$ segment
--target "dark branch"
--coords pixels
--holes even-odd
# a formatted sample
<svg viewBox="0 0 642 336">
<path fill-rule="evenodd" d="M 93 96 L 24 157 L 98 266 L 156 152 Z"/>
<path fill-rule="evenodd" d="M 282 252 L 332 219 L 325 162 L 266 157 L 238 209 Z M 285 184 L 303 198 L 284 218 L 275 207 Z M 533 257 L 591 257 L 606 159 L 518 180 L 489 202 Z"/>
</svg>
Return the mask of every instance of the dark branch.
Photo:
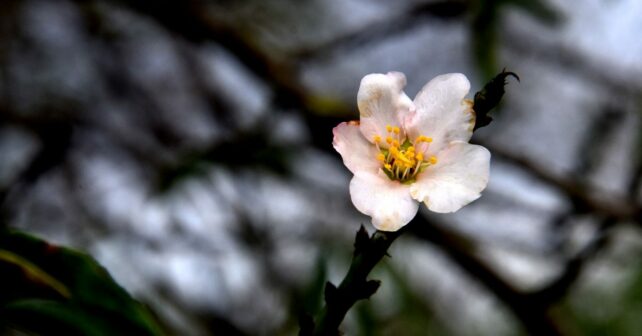
<svg viewBox="0 0 642 336">
<path fill-rule="evenodd" d="M 310 332 L 309 324 L 302 325 L 300 336 L 316 335 L 314 336 L 339 335 L 339 327 L 348 311 L 357 301 L 368 298 L 375 293 L 379 286 L 379 282 L 374 280 L 367 280 L 368 275 L 381 259 L 385 256 L 390 245 L 400 235 L 402 231 L 392 232 L 376 231 L 369 239 L 365 230 L 362 226 L 355 238 L 355 249 L 351 265 L 346 276 L 338 287 L 328 282 L 325 291 L 325 297 L 326 305 L 318 316 L 314 332 Z"/>
</svg>

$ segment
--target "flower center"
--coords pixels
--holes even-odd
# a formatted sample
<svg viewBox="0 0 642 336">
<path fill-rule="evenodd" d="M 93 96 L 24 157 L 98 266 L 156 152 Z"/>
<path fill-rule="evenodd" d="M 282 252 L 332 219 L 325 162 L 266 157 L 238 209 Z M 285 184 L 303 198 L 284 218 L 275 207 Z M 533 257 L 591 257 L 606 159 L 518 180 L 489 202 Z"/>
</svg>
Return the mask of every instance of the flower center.
<svg viewBox="0 0 642 336">
<path fill-rule="evenodd" d="M 384 140 L 379 134 L 374 137 L 374 142 L 378 149 L 377 160 L 382 163 L 382 171 L 392 180 L 397 180 L 403 183 L 410 183 L 414 182 L 417 175 L 428 167 L 437 163 L 437 158 L 433 156 L 426 157 L 425 153 L 433 139 L 422 134 L 413 141 L 407 138 L 401 139 L 400 131 L 399 127 L 387 125 L 386 128 L 387 134 Z M 383 140 L 388 146 L 387 148 L 381 147 Z"/>
</svg>

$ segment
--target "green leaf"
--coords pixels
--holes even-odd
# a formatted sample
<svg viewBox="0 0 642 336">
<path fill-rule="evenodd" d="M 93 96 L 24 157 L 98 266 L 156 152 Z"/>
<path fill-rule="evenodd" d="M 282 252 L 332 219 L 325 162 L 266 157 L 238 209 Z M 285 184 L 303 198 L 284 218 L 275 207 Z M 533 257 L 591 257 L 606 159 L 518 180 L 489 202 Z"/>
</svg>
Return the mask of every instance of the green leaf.
<svg viewBox="0 0 642 336">
<path fill-rule="evenodd" d="M 26 295 L 30 292 L 39 292 L 38 296 L 68 298 L 71 296 L 68 288 L 35 265 L 23 258 L 11 252 L 0 249 L 0 273 L 3 274 L 3 282 L 4 286 L 15 289 L 19 287 L 26 287 L 29 289 L 21 293 L 15 290 L 11 291 L 4 291 L 0 292 L 0 302 L 4 302 L 9 301 L 12 297 L 15 298 Z"/>
<path fill-rule="evenodd" d="M 3 315 L 15 326 L 29 326 L 24 330 L 47 335 L 81 335 L 92 336 L 125 335 L 148 335 L 147 330 L 118 314 L 111 313 L 68 302 L 60 302 L 34 299 L 36 300 L 25 300 L 12 302 L 3 308 Z"/>
<path fill-rule="evenodd" d="M 14 231 L 0 231 L 0 270 L 3 280 L 0 289 L 0 324 L 4 323 L 19 330 L 38 333 L 73 335 L 162 335 L 161 330 L 145 307 L 136 301 L 112 279 L 108 272 L 89 255 L 67 248 L 53 245 L 32 236 Z"/>
</svg>

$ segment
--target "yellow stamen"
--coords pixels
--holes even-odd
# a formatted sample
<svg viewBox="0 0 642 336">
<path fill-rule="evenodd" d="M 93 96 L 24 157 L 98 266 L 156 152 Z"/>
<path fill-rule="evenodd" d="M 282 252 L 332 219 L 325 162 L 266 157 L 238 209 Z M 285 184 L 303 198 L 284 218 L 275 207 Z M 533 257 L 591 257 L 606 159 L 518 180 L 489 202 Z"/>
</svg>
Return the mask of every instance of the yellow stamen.
<svg viewBox="0 0 642 336">
<path fill-rule="evenodd" d="M 434 140 L 430 137 L 424 136 L 425 135 L 422 135 L 418 136 L 415 142 L 416 144 L 423 142 L 430 143 Z"/>
<path fill-rule="evenodd" d="M 397 159 L 402 162 L 399 163 L 406 164 L 410 164 L 411 162 L 403 153 L 397 152 L 396 159 Z"/>
<path fill-rule="evenodd" d="M 388 177 L 393 180 L 412 183 L 416 177 L 428 167 L 437 163 L 437 156 L 432 156 L 426 157 L 426 153 L 428 146 L 420 143 L 429 143 L 433 141 L 433 138 L 421 135 L 416 138 L 415 142 L 411 142 L 407 139 L 400 136 L 401 128 L 397 126 L 387 125 L 386 128 L 388 135 L 384 138 L 388 148 L 380 148 L 378 143 L 382 141 L 383 136 L 375 135 L 373 138 L 378 151 L 376 158 L 382 164 L 382 168 Z"/>
</svg>

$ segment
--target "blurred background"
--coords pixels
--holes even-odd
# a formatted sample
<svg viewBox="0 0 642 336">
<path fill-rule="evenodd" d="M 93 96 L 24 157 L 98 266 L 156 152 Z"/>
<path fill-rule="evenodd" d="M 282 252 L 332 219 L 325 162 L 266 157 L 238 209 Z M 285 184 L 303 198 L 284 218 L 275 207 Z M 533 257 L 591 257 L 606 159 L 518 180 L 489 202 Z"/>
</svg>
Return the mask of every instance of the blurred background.
<svg viewBox="0 0 642 336">
<path fill-rule="evenodd" d="M 504 67 L 519 74 L 521 83 L 509 78 L 503 103 L 493 114 L 495 122 L 475 133 L 472 142 L 486 146 L 492 153 L 490 184 L 480 199 L 455 214 L 437 215 L 424 212 L 395 244 L 371 276 L 384 282 L 377 294 L 354 307 L 342 326 L 346 335 L 534 335 L 549 327 L 563 335 L 638 335 L 642 327 L 642 242 L 640 203 L 642 167 L 642 2 L 635 0 L 438 0 L 108 1 L 3 0 L 0 9 L 0 223 L 91 253 L 127 291 L 150 307 L 169 335 L 296 335 L 299 315 L 320 309 L 324 281 L 340 282 L 349 264 L 355 231 L 363 224 L 372 233 L 368 218 L 355 211 L 348 194 L 350 174 L 332 147 L 332 128 L 341 121 L 357 119 L 356 98 L 359 82 L 366 73 L 394 71 L 406 72 L 410 98 L 435 75 L 462 71 L 472 82 L 470 97 Z"/>
</svg>

